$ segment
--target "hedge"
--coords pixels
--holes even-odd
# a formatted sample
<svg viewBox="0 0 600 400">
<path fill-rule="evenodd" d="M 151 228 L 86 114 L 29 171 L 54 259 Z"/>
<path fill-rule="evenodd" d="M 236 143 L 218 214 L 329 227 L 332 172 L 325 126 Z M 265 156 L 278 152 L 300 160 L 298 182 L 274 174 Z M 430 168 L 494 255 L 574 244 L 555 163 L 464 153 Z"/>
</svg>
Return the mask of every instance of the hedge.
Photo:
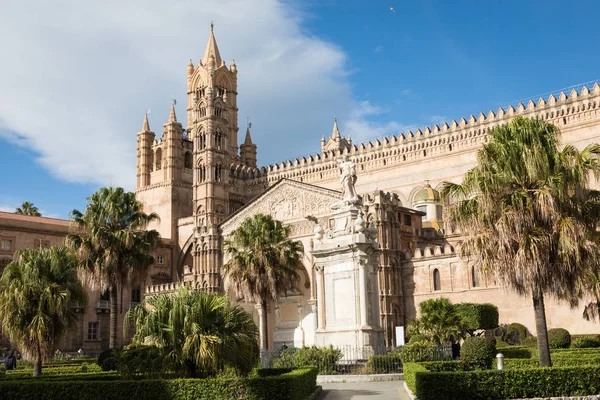
<svg viewBox="0 0 600 400">
<path fill-rule="evenodd" d="M 600 393 L 600 367 L 596 366 L 549 368 L 537 368 L 518 370 L 455 372 L 429 372 L 421 365 L 417 365 L 419 369 L 410 367 L 414 374 L 414 390 L 409 386 L 420 400 L 461 400 L 465 399 L 476 400 L 523 398 L 537 397 L 582 396 Z"/>
<path fill-rule="evenodd" d="M 63 375 L 82 374 L 98 372 L 101 372 L 101 368 L 95 364 L 86 365 L 87 369 L 87 373 L 82 371 L 82 366 L 43 366 L 42 371 L 42 376 L 47 375 Z M 20 369 L 7 371 L 7 377 L 16 376 L 29 376 L 33 375 L 33 368 L 26 368 Z"/>
<path fill-rule="evenodd" d="M 206 400 L 236 400 L 242 398 L 250 400 L 276 399 L 287 400 L 301 400 L 313 393 L 316 386 L 317 370 L 312 368 L 302 368 L 275 376 L 258 376 L 246 378 L 231 378 L 140 380 L 133 381 L 119 380 L 88 380 L 28 379 L 18 380 L 6 379 L 0 380 L 0 391 L 2 397 L 19 399 L 32 398 L 43 400 L 59 399 L 66 400 L 95 400 L 101 398 L 109 398 L 113 400 L 129 400 L 139 398 L 158 398 L 168 400 L 185 400 L 189 399 Z M 256 375 L 269 374 L 267 371 Z"/>
<path fill-rule="evenodd" d="M 428 369 L 423 365 L 427 363 L 406 362 L 403 367 L 404 380 L 409 389 L 414 393 L 416 392 L 416 373 L 427 373 Z"/>
<path fill-rule="evenodd" d="M 531 349 L 524 347 L 518 346 L 513 347 L 507 347 L 497 348 L 497 353 L 502 353 L 505 359 L 524 359 L 532 357 L 532 353 Z"/>
</svg>

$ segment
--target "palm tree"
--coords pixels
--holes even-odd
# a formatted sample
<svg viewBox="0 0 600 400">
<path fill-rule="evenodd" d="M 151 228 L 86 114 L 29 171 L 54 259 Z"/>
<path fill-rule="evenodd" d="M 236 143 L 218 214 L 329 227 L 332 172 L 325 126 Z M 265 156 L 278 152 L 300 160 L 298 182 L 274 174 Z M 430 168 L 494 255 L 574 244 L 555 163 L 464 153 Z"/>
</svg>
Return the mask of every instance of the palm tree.
<svg viewBox="0 0 600 400">
<path fill-rule="evenodd" d="M 80 262 L 80 276 L 85 284 L 102 291 L 109 290 L 110 301 L 109 346 L 114 349 L 117 345 L 117 310 L 118 288 L 127 283 L 141 280 L 154 260 L 150 253 L 159 243 L 159 233 L 155 230 L 145 230 L 149 223 L 158 219 L 156 213 L 144 214 L 142 204 L 135 199 L 135 193 L 126 192 L 121 188 L 105 187 L 90 196 L 84 214 L 77 210 L 72 211 L 71 216 L 73 230 L 67 237 L 67 244 L 75 249 Z"/>
<path fill-rule="evenodd" d="M 255 302 L 259 307 L 259 314 L 260 348 L 262 353 L 268 350 L 267 323 L 267 304 L 269 300 L 276 301 L 278 297 L 295 288 L 299 277 L 297 270 L 303 267 L 301 259 L 302 255 L 302 243 L 288 239 L 291 228 L 274 219 L 270 215 L 257 214 L 252 217 L 245 219 L 224 243 L 225 252 L 230 256 L 230 260 L 223 266 L 226 282 L 231 284 L 239 296 L 250 302 Z"/>
<path fill-rule="evenodd" d="M 225 296 L 181 288 L 177 293 L 153 295 L 146 299 L 146 305 L 139 305 L 127 312 L 127 322 L 129 326 L 135 326 L 136 332 L 133 338 L 133 345 L 150 345 L 158 347 L 162 356 L 164 369 L 188 377 L 200 377 L 213 376 L 226 367 L 233 367 L 244 374 L 250 372 L 255 365 L 258 353 L 257 337 L 259 332 L 250 315 L 238 306 L 232 306 Z"/>
<path fill-rule="evenodd" d="M 73 326 L 77 320 L 77 315 L 71 305 L 75 302 L 84 307 L 87 301 L 85 292 L 77 276 L 77 261 L 71 251 L 65 247 L 54 247 L 47 249 L 24 249 L 19 251 L 15 260 L 7 266 L 0 279 L 0 324 L 3 334 L 7 335 L 10 341 L 21 349 L 34 360 L 33 376 L 39 376 L 42 372 L 42 362 L 47 358 L 53 356 L 61 337 L 67 329 Z"/>
<path fill-rule="evenodd" d="M 592 144 L 580 151 L 571 146 L 558 150 L 558 128 L 541 120 L 527 119 L 520 117 L 508 124 L 491 129 L 488 142 L 477 154 L 478 165 L 466 173 L 462 184 L 445 183 L 441 193 L 457 202 L 449 211 L 450 220 L 466 234 L 460 250 L 463 256 L 472 258 L 486 270 L 495 274 L 500 283 L 513 288 L 518 294 L 532 296 L 537 331 L 540 366 L 551 366 L 544 303 L 544 296 L 551 296 L 575 306 L 588 288 L 587 284 L 600 264 L 600 251 L 595 239 L 595 231 L 600 211 L 600 193 L 587 187 L 591 173 L 597 178 L 600 174 L 600 145 Z"/>
<path fill-rule="evenodd" d="M 447 298 L 431 299 L 419 304 L 421 317 L 412 321 L 409 326 L 410 335 L 422 335 L 437 345 L 440 346 L 448 344 L 452 339 L 456 340 L 464 336 L 466 327 L 457 311 L 456 307 Z"/>
<path fill-rule="evenodd" d="M 41 214 L 38 209 L 33 203 L 26 201 L 22 203 L 21 207 L 18 207 L 15 209 L 15 213 L 18 214 L 32 216 L 37 216 L 37 217 L 41 216 Z"/>
</svg>

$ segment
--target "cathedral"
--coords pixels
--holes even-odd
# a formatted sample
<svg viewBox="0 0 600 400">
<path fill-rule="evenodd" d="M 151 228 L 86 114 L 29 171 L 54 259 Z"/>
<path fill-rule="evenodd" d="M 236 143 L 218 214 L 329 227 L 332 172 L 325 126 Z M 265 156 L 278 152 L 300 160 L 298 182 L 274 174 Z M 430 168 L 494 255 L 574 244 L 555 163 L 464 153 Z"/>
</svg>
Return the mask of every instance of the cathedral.
<svg viewBox="0 0 600 400">
<path fill-rule="evenodd" d="M 258 323 L 260 309 L 240 299 L 225 283 L 220 269 L 227 259 L 221 248 L 224 240 L 247 218 L 258 213 L 269 214 L 291 227 L 291 239 L 301 242 L 304 250 L 298 286 L 267 308 L 269 348 L 276 349 L 284 344 L 297 347 L 305 345 L 394 346 L 403 342 L 403 330 L 416 315 L 420 301 L 444 296 L 454 302 L 494 303 L 499 309 L 501 323 L 520 322 L 536 335 L 532 301 L 496 284 L 494 277 L 484 274 L 473 262 L 458 255 L 461 233 L 443 219 L 445 210 L 452 200 L 440 197 L 439 187 L 446 181 L 461 182 L 465 172 L 476 165 L 476 152 L 486 142 L 488 131 L 518 116 L 542 119 L 559 127 L 562 143 L 581 148 L 600 141 L 600 84 L 584 87 L 492 111 L 475 113 L 462 119 L 358 144 L 343 135 L 334 119 L 331 130 L 316 145 L 313 155 L 261 166 L 257 162 L 258 145 L 253 142 L 249 126 L 239 133 L 237 100 L 238 66 L 223 61 L 211 26 L 208 42 L 201 60 L 187 64 L 187 113 L 178 120 L 174 104 L 161 130 L 153 131 L 146 115 L 137 138 L 137 176 L 135 193 L 147 213 L 156 212 L 161 218 L 150 227 L 159 231 L 163 241 L 154 253 L 155 262 L 145 281 L 121 288 L 119 296 L 119 332 L 128 309 L 142 302 L 145 295 L 174 292 L 183 285 L 211 292 L 224 293 L 244 307 Z M 0 271 L 21 248 L 44 247 L 61 244 L 69 230 L 69 221 L 0 212 Z M 108 347 L 109 303 L 106 293 L 88 292 L 88 308 L 73 305 L 81 315 L 77 325 L 65 337 L 60 347 L 63 352 L 81 350 L 93 355 Z M 548 328 L 565 328 L 573 334 L 599 333 L 600 325 L 582 319 L 583 303 L 574 309 L 549 297 L 545 300 Z M 120 344 L 128 342 L 128 337 L 119 337 Z"/>
<path fill-rule="evenodd" d="M 476 164 L 476 151 L 486 140 L 486 131 L 519 115 L 547 120 L 561 129 L 563 142 L 580 147 L 600 140 L 600 85 L 580 90 L 489 112 L 367 143 L 354 143 L 342 134 L 335 119 L 330 136 L 321 138 L 320 151 L 313 155 L 264 166 L 257 165 L 257 146 L 252 140 L 250 127 L 246 128 L 243 143 L 238 144 L 237 67 L 234 61 L 229 65 L 222 59 L 212 27 L 202 60 L 187 65 L 187 114 L 182 123 L 177 120 L 174 105 L 160 135 L 151 130 L 147 116 L 137 137 L 137 198 L 144 204 L 145 212 L 157 212 L 162 219 L 153 226 L 163 237 L 163 247 L 156 253 L 158 262 L 147 282 L 145 294 L 173 291 L 183 283 L 210 292 L 225 292 L 236 300 L 223 281 L 220 269 L 225 261 L 221 242 L 246 218 L 258 212 L 269 214 L 292 227 L 292 238 L 304 244 L 304 268 L 298 290 L 269 307 L 269 329 L 272 347 L 285 342 L 299 346 L 317 343 L 315 333 L 336 322 L 336 301 L 319 305 L 320 292 L 329 288 L 325 272 L 317 267 L 313 250 L 333 216 L 331 205 L 341 199 L 340 158 L 350 159 L 356 171 L 356 190 L 361 199 L 360 212 L 378 247 L 375 268 L 377 285 L 372 289 L 385 345 L 390 346 L 400 342 L 395 332 L 414 318 L 420 302 L 435 297 L 448 297 L 454 302 L 491 302 L 498 306 L 502 323 L 521 322 L 535 334 L 532 302 L 496 285 L 494 278 L 479 272 L 478 267 L 460 258 L 455 250 L 462 236 L 444 221 L 444 210 L 449 200 L 441 198 L 438 189 L 444 181 L 460 182 L 464 173 Z M 548 327 L 563 327 L 574 333 L 598 332 L 598 326 L 581 318 L 581 310 L 547 300 Z M 247 309 L 256 316 L 257 310 L 246 304 Z"/>
</svg>

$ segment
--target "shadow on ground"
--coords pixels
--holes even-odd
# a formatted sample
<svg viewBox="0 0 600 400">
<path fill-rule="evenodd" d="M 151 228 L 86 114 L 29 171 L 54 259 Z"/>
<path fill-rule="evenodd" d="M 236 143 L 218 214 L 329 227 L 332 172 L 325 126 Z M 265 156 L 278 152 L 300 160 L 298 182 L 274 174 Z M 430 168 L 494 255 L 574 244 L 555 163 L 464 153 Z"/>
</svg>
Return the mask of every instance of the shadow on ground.
<svg viewBox="0 0 600 400">
<path fill-rule="evenodd" d="M 382 394 L 379 392 L 369 390 L 347 389 L 329 389 L 327 390 L 323 390 L 317 400 L 331 400 L 352 399 L 356 396 L 379 396 Z"/>
</svg>

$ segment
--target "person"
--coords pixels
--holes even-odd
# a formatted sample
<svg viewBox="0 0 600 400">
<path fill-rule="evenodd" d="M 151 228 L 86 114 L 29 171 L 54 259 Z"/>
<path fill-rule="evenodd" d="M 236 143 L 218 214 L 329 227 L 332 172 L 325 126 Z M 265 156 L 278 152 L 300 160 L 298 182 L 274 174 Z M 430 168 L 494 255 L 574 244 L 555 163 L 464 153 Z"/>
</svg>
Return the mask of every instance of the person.
<svg viewBox="0 0 600 400">
<path fill-rule="evenodd" d="M 283 350 L 281 351 L 285 351 L 288 347 L 285 343 L 286 342 L 284 342 L 281 349 Z"/>
<path fill-rule="evenodd" d="M 16 369 L 16 359 L 15 352 L 13 351 L 11 351 L 9 356 L 5 359 L 5 366 L 6 370 L 12 370 Z"/>
</svg>

